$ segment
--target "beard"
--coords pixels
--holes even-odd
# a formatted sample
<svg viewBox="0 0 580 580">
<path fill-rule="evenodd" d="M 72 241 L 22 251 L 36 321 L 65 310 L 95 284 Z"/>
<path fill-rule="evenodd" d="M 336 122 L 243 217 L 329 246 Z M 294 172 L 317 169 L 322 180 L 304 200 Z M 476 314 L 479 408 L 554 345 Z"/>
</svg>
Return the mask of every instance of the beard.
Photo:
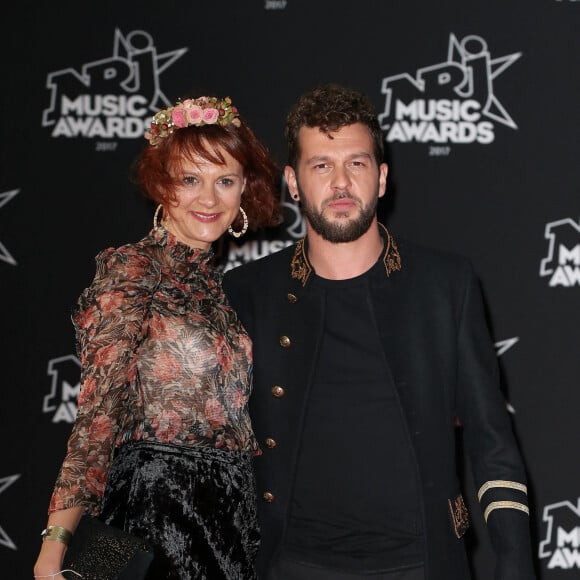
<svg viewBox="0 0 580 580">
<path fill-rule="evenodd" d="M 308 202 L 299 184 L 298 188 L 300 195 L 302 214 L 309 223 L 314 231 L 327 241 L 334 243 L 346 243 L 354 241 L 358 239 L 368 231 L 375 217 L 378 200 L 378 184 L 376 194 L 371 202 L 365 207 L 360 200 L 360 199 L 346 192 L 340 192 L 336 194 L 324 204 L 321 211 Z M 347 212 L 342 212 L 339 215 L 345 216 L 339 221 L 330 221 L 324 214 L 324 209 L 327 204 L 337 200 L 346 198 L 353 200 L 360 206 L 360 214 L 355 218 L 350 218 L 346 217 Z"/>
</svg>

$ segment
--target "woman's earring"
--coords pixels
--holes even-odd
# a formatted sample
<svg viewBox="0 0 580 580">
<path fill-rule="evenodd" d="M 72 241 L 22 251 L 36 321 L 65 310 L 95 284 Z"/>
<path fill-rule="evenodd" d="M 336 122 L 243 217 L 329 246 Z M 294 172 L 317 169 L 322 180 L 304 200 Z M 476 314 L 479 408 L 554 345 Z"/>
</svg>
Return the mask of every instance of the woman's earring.
<svg viewBox="0 0 580 580">
<path fill-rule="evenodd" d="M 153 226 L 155 229 L 162 228 L 168 229 L 168 227 L 170 220 L 170 216 L 165 211 L 162 204 L 159 204 L 156 209 L 153 220 Z M 162 211 L 162 215 L 161 220 L 159 220 L 159 216 Z"/>
<path fill-rule="evenodd" d="M 234 231 L 231 226 L 232 225 L 228 226 L 228 233 L 234 237 L 236 238 L 240 238 L 241 236 L 245 234 L 248 228 L 248 220 L 247 215 L 243 208 L 240 205 L 240 211 L 242 215 L 243 221 L 243 226 L 241 231 L 237 232 Z"/>
<path fill-rule="evenodd" d="M 158 219 L 160 213 L 163 209 L 163 205 L 159 204 L 156 209 L 153 220 L 153 225 L 154 229 L 158 229 L 159 228 L 159 224 Z"/>
</svg>

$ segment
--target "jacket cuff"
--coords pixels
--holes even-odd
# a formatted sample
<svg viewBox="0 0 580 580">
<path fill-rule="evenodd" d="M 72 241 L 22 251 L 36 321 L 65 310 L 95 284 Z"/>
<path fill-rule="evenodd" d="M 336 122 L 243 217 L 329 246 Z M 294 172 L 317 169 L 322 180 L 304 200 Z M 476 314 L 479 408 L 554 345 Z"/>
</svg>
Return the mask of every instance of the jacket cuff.
<svg viewBox="0 0 580 580">
<path fill-rule="evenodd" d="M 511 509 L 496 509 L 489 514 L 487 525 L 489 534 L 496 558 L 496 566 L 494 580 L 535 580 L 534 562 L 531 539 L 529 517 L 518 509 Z"/>
</svg>

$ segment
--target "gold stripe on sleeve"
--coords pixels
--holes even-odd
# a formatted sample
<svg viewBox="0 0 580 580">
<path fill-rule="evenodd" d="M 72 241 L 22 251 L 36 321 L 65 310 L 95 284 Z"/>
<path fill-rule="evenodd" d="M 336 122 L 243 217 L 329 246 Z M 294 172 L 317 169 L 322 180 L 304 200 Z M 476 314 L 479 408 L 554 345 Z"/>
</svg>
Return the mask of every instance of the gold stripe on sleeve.
<svg viewBox="0 0 580 580">
<path fill-rule="evenodd" d="M 483 496 L 489 489 L 496 488 L 507 488 L 521 491 L 527 495 L 527 486 L 523 484 L 516 482 L 504 480 L 491 480 L 483 484 L 479 490 L 478 495 L 479 502 Z"/>
<path fill-rule="evenodd" d="M 524 504 L 518 502 L 506 501 L 498 501 L 496 502 L 491 502 L 486 509 L 484 513 L 484 518 L 486 523 L 491 512 L 497 509 L 515 509 L 523 512 L 529 515 L 529 508 Z"/>
</svg>

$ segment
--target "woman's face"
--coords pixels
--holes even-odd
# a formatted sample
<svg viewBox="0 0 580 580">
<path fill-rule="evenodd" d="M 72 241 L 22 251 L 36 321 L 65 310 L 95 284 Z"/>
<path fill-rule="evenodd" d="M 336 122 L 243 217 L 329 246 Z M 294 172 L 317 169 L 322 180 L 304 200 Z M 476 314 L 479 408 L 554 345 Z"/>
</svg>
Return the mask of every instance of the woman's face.
<svg viewBox="0 0 580 580">
<path fill-rule="evenodd" d="M 213 242 L 221 236 L 236 217 L 239 211 L 242 192 L 245 185 L 242 165 L 224 150 L 220 148 L 225 164 L 219 165 L 194 155 L 193 160 L 183 160 L 173 176 L 178 184 L 176 188 L 176 202 L 164 207 L 170 217 L 166 227 L 177 239 L 193 248 L 208 250 Z"/>
</svg>

